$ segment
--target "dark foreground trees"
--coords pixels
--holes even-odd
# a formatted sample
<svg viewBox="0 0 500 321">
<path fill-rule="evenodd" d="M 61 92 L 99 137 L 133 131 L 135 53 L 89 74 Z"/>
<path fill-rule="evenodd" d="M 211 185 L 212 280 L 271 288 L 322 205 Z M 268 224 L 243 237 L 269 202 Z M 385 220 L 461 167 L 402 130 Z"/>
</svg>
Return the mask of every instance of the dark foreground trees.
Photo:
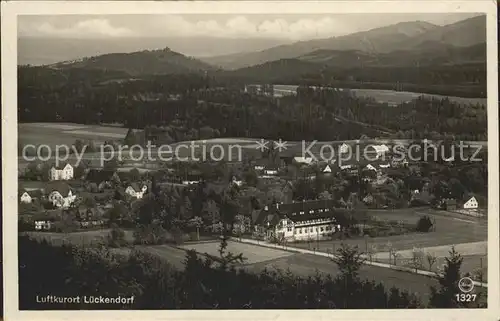
<svg viewBox="0 0 500 321">
<path fill-rule="evenodd" d="M 354 249 L 342 249 L 343 253 L 339 250 L 339 256 L 346 255 L 337 262 L 341 271 L 337 277 L 317 275 L 313 277 L 300 277 L 289 272 L 265 271 L 253 273 L 236 268 L 236 264 L 244 259 L 240 256 L 228 253 L 222 241 L 220 257 L 202 258 L 191 252 L 187 253 L 183 269 L 177 269 L 163 259 L 133 249 L 130 253 L 119 252 L 112 255 L 106 247 L 81 249 L 75 246 L 57 246 L 20 236 L 19 243 L 19 295 L 20 309 L 203 309 L 310 309 L 343 308 L 359 309 L 368 308 L 414 308 L 422 306 L 416 298 L 404 291 L 394 288 L 387 291 L 381 283 L 361 280 L 357 275 L 359 256 Z M 120 296 L 125 297 L 135 296 L 132 305 L 40 304 L 36 300 L 49 294 L 63 297 L 101 295 L 112 297 Z"/>
<path fill-rule="evenodd" d="M 464 308 L 470 306 L 470 300 L 464 300 L 463 301 L 458 300 L 457 296 L 463 293 L 459 288 L 458 283 L 463 276 L 460 271 L 463 261 L 463 257 L 452 247 L 448 257 L 444 259 L 446 260 L 442 273 L 438 278 L 439 287 L 431 287 L 430 290 L 431 295 L 429 305 L 435 308 Z M 477 307 L 485 307 L 485 303 L 481 303 L 486 301 L 479 296 L 484 296 L 484 293 L 479 293 L 473 303 L 477 303 Z M 473 294 L 476 292 L 470 292 Z"/>
</svg>

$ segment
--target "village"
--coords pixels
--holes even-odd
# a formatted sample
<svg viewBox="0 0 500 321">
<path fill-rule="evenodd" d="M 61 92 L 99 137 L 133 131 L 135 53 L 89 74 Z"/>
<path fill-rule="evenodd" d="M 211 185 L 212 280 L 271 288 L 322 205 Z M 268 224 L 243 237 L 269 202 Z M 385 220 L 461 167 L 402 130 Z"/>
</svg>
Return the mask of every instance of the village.
<svg viewBox="0 0 500 321">
<path fill-rule="evenodd" d="M 259 158 L 251 157 L 241 162 L 173 162 L 169 164 L 158 164 L 155 170 L 132 168 L 121 168 L 111 161 L 102 168 L 66 163 L 56 166 L 47 162 L 31 164 L 19 174 L 19 217 L 20 231 L 44 231 L 71 232 L 80 230 L 109 228 L 112 222 L 132 229 L 136 224 L 137 209 L 144 198 L 155 191 L 176 195 L 180 220 L 188 221 L 196 218 L 188 196 L 200 184 L 206 190 L 220 191 L 229 187 L 237 189 L 239 206 L 233 234 L 244 235 L 279 242 L 296 242 L 368 235 L 372 237 L 403 234 L 415 231 L 420 215 L 412 222 L 406 222 L 404 217 L 398 218 L 398 210 L 402 212 L 412 208 L 425 208 L 472 217 L 483 217 L 486 212 L 486 197 L 467 191 L 454 177 L 448 181 L 431 178 L 429 173 L 464 166 L 448 160 L 441 162 L 410 162 L 392 157 L 388 145 L 367 145 L 372 155 L 369 160 L 323 161 L 300 155 L 294 151 L 279 151 L 273 148 L 263 152 Z M 201 201 L 204 207 L 199 218 L 206 232 L 210 233 L 219 222 L 216 215 L 205 209 L 212 203 L 208 192 Z M 369 213 L 373 211 L 391 213 L 391 219 L 382 220 Z M 341 155 L 352 147 L 343 142 L 335 146 Z M 428 232 L 434 224 L 430 221 L 421 232 Z M 459 183 L 463 189 L 456 188 Z"/>
</svg>

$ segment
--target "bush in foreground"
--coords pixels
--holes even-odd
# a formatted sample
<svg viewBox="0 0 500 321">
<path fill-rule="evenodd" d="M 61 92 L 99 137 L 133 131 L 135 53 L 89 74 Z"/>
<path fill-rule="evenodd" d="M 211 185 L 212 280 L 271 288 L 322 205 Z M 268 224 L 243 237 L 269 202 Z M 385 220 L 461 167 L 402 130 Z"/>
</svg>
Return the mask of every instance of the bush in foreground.
<svg viewBox="0 0 500 321">
<path fill-rule="evenodd" d="M 432 221 L 429 216 L 424 216 L 420 218 L 417 223 L 416 230 L 419 232 L 429 232 L 433 226 L 433 225 Z"/>
</svg>

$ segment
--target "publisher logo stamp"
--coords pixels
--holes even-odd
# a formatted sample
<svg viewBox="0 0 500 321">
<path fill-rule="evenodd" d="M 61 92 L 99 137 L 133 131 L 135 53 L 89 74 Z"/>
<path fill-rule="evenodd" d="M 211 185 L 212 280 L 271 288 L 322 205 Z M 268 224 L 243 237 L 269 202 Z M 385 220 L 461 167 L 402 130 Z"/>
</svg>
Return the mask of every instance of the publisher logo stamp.
<svg viewBox="0 0 500 321">
<path fill-rule="evenodd" d="M 472 279 L 468 277 L 463 277 L 465 278 L 461 278 L 458 283 L 458 286 L 461 292 L 466 293 L 467 293 L 471 292 L 474 288 L 474 283 Z"/>
</svg>

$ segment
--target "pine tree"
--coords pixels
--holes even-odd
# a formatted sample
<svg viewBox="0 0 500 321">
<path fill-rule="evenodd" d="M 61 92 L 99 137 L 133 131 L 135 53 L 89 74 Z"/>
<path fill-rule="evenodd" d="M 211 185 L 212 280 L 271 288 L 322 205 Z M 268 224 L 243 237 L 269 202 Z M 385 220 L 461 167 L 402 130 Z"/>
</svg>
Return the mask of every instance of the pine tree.
<svg viewBox="0 0 500 321">
<path fill-rule="evenodd" d="M 453 246 L 449 253 L 449 257 L 445 258 L 446 262 L 444 266 L 442 275 L 438 277 L 438 280 L 440 288 L 436 289 L 437 288 L 431 285 L 431 295 L 429 305 L 435 308 L 459 308 L 465 305 L 456 301 L 455 296 L 461 292 L 458 287 L 458 283 L 461 278 L 460 270 L 463 260 L 463 259 Z"/>
</svg>

